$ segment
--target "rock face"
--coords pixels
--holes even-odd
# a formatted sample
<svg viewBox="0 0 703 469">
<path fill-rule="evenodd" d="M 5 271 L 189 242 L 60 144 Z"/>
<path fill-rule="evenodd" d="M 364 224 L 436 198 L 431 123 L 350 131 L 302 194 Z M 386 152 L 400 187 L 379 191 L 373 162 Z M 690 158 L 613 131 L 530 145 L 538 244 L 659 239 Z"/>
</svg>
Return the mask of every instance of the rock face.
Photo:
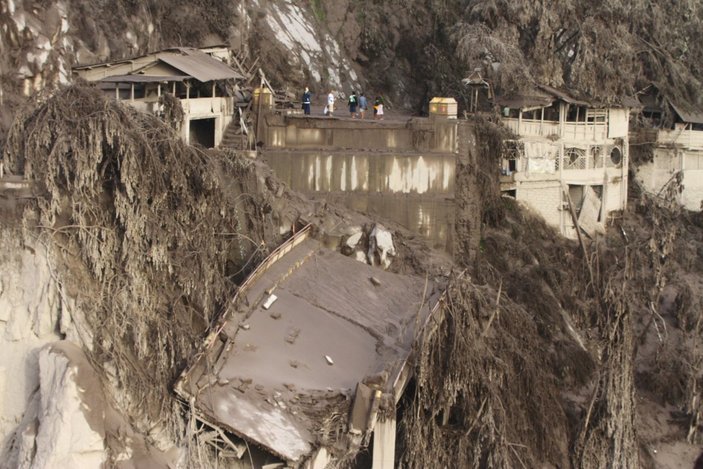
<svg viewBox="0 0 703 469">
<path fill-rule="evenodd" d="M 317 91 L 321 98 L 330 88 L 349 93 L 351 89 L 360 90 L 360 77 L 348 57 L 347 51 L 342 49 L 339 43 L 326 28 L 322 26 L 313 14 L 323 15 L 324 11 L 303 8 L 301 2 L 260 0 L 252 0 L 260 15 L 253 15 L 251 20 L 258 35 L 256 47 L 260 49 L 263 63 L 267 64 L 268 71 L 277 78 L 285 78 L 285 82 L 306 83 Z"/>
<path fill-rule="evenodd" d="M 0 450 L 6 446 L 11 434 L 21 419 L 30 401 L 31 393 L 39 386 L 38 361 L 38 352 L 41 347 L 60 338 L 59 327 L 61 317 L 56 283 L 52 278 L 43 246 L 22 246 L 18 232 L 4 228 L 0 232 L 0 246 L 4 247 L 0 253 L 0 348 L 2 355 L 0 362 Z"/>
<path fill-rule="evenodd" d="M 44 348 L 39 352 L 39 388 L 33 395 L 24 418 L 17 431 L 13 446 L 16 450 L 10 454 L 8 467 L 27 468 L 61 467 L 100 468 L 106 460 L 105 443 L 105 428 L 103 419 L 96 417 L 105 415 L 104 404 L 97 380 L 85 369 L 90 367 L 78 347 L 64 341 Z"/>
</svg>

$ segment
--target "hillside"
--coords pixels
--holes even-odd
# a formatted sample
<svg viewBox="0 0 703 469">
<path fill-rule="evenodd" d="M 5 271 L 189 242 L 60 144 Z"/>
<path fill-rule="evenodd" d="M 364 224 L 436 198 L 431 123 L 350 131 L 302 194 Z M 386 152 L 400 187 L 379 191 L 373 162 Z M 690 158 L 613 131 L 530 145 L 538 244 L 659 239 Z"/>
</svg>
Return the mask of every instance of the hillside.
<svg viewBox="0 0 703 469">
<path fill-rule="evenodd" d="M 296 93 L 308 84 L 319 99 L 329 88 L 369 90 L 387 96 L 390 107 L 420 114 L 432 95 L 466 96 L 460 80 L 476 68 L 502 94 L 524 89 L 535 83 L 564 87 L 596 101 L 616 102 L 654 83 L 667 96 L 694 106 L 701 103 L 703 3 L 674 1 L 558 2 L 426 0 L 166 2 L 28 0 L 4 3 L 0 14 L 0 149 L 6 171 L 28 177 L 37 189 L 31 197 L 0 201 L 1 237 L 11 249 L 0 257 L 4 277 L 0 283 L 1 321 L 10 356 L 2 369 L 23 371 L 8 406 L 18 407 L 0 418 L 2 467 L 51 466 L 52 445 L 86 460 L 163 467 L 252 467 L 246 459 L 224 462 L 208 444 L 192 413 L 175 398 L 171 387 L 211 326 L 228 311 L 230 299 L 248 273 L 303 219 L 316 225 L 320 239 L 340 239 L 353 227 L 371 227 L 377 220 L 288 191 L 264 164 L 226 150 L 202 150 L 182 144 L 162 121 L 136 112 L 83 85 L 69 85 L 71 65 L 124 57 L 173 45 L 227 44 L 250 63 L 257 63 L 275 86 Z M 389 225 L 399 250 L 391 270 L 427 278 L 447 287 L 447 301 L 435 334 L 416 348 L 415 381 L 401 404 L 398 457 L 405 467 L 619 467 L 670 468 L 691 466 L 701 447 L 702 350 L 703 218 L 672 203 L 680 186 L 676 178 L 655 198 L 632 185 L 627 209 L 604 234 L 582 245 L 564 239 L 515 202 L 500 196 L 496 170 L 504 132 L 486 120 L 475 120 L 478 164 L 459 167 L 457 204 L 472 201 L 481 213 L 480 240 L 458 230 L 460 250 L 451 261 L 399 226 Z M 86 413 L 85 448 L 60 439 L 61 405 L 71 401 L 71 389 L 48 400 L 53 388 L 72 380 L 73 363 L 76 389 L 99 389 L 90 404 L 104 412 Z M 32 348 L 63 338 L 78 345 L 31 353 Z M 344 461 L 363 468 L 364 453 Z M 31 366 L 19 362 L 32 353 Z M 51 432 L 40 422 L 55 422 Z"/>
</svg>

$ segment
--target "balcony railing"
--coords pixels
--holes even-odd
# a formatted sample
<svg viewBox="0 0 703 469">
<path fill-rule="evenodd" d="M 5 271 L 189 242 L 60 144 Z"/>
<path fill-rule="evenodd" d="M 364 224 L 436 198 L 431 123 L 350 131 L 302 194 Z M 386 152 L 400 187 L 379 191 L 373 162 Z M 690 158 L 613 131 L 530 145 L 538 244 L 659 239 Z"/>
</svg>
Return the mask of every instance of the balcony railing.
<svg viewBox="0 0 703 469">
<path fill-rule="evenodd" d="M 205 98 L 193 98 L 180 100 L 183 110 L 186 115 L 199 115 L 218 114 L 222 113 L 228 115 L 233 113 L 233 98 L 229 97 L 209 97 Z M 155 99 L 151 98 L 148 100 L 141 99 L 129 100 L 123 102 L 130 104 L 139 111 L 151 113 L 156 113 L 159 109 L 158 103 Z"/>
<path fill-rule="evenodd" d="M 564 140 L 569 141 L 606 141 L 608 128 L 607 123 L 603 122 L 594 123 L 590 122 L 565 122 L 563 128 L 563 134 L 560 136 L 560 126 L 559 122 L 524 119 L 520 120 L 515 118 L 505 118 L 501 121 L 517 135 L 527 137 L 543 137 L 547 138 L 552 137 L 556 138 L 560 137 Z"/>
<path fill-rule="evenodd" d="M 668 145 L 672 145 L 683 146 L 684 148 L 697 149 L 703 149 L 703 131 L 693 130 L 660 130 L 657 135 L 657 143 Z"/>
</svg>

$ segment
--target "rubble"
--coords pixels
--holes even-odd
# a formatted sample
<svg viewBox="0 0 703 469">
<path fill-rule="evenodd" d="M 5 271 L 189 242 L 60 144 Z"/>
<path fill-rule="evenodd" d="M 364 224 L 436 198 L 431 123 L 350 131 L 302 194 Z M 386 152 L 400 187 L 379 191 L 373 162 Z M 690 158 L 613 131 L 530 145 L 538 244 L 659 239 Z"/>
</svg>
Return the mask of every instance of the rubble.
<svg viewBox="0 0 703 469">
<path fill-rule="evenodd" d="M 367 256 L 369 264 L 376 266 L 380 265 L 383 268 L 387 270 L 390 266 L 392 261 L 391 257 L 395 257 L 396 253 L 391 232 L 379 224 L 375 224 L 369 235 L 369 244 Z"/>
</svg>

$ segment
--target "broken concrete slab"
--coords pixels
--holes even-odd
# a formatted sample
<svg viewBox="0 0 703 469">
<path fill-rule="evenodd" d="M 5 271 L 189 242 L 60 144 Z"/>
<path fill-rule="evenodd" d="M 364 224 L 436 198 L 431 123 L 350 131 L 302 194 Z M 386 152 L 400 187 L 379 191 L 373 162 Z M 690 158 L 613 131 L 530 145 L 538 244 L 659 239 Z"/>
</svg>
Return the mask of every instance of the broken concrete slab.
<svg viewBox="0 0 703 469">
<path fill-rule="evenodd" d="M 380 265 L 383 269 L 388 269 L 392 261 L 390 258 L 396 256 L 396 251 L 394 246 L 391 232 L 378 223 L 373 228 L 369 235 L 369 246 L 367 255 L 369 263 L 374 266 Z"/>
<path fill-rule="evenodd" d="M 314 239 L 303 239 L 289 249 L 275 253 L 275 262 L 264 261 L 263 268 L 254 272 L 238 295 L 235 313 L 217 328 L 219 332 L 179 381 L 177 391 L 181 396 L 194 402 L 196 409 L 210 421 L 265 449 L 292 467 L 298 467 L 315 455 L 321 445 L 334 457 L 335 452 L 347 451 L 346 435 L 355 387 L 368 376 L 388 376 L 379 382 L 379 392 L 394 394 L 392 388 L 404 368 L 416 336 L 415 328 L 430 314 L 429 306 L 439 295 L 430 284 L 430 299 L 423 299 L 425 279 L 384 272 L 325 248 Z M 277 300 L 265 312 L 262 301 L 271 285 L 276 285 Z M 250 378 L 253 385 L 243 390 L 234 390 L 231 384 L 235 378 Z M 326 435 L 339 435 L 339 441 L 321 441 L 321 428 Z M 385 286 L 381 291 L 368 280 L 373 275 Z M 250 329 L 244 332 L 239 325 L 244 317 Z M 272 322 L 269 314 L 282 313 L 281 319 Z M 219 385 L 217 379 L 231 380 L 228 385 Z M 225 335 L 232 344 L 228 350 L 223 339 Z"/>
</svg>

